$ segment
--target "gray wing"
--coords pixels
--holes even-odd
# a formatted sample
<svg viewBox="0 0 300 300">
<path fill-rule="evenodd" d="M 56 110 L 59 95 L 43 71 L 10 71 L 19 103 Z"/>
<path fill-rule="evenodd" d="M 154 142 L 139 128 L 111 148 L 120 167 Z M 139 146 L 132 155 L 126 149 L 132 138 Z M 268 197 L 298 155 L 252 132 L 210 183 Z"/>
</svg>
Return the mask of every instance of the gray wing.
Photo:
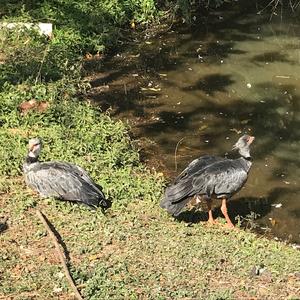
<svg viewBox="0 0 300 300">
<path fill-rule="evenodd" d="M 217 162 L 207 167 L 203 172 L 198 174 L 194 176 L 192 186 L 193 184 L 193 189 L 196 193 L 203 194 L 210 196 L 214 194 L 218 197 L 226 196 L 229 197 L 239 191 L 245 183 L 247 179 L 248 175 L 246 171 L 241 166 L 237 165 L 231 160 L 222 160 L 224 161 Z"/>
<path fill-rule="evenodd" d="M 84 181 L 92 186 L 100 194 L 104 197 L 104 195 L 102 191 L 102 187 L 95 182 L 84 169 L 79 166 L 73 164 L 67 163 L 66 163 L 74 173 L 78 174 Z"/>
<path fill-rule="evenodd" d="M 194 160 L 180 173 L 171 185 L 166 188 L 165 195 L 163 202 L 167 200 L 173 202 L 177 202 L 186 197 L 193 195 L 194 191 L 192 186 L 193 178 L 195 175 L 201 172 L 208 166 L 214 162 L 221 160 L 223 158 L 212 156 L 207 155 Z"/>
<path fill-rule="evenodd" d="M 197 173 L 199 172 L 209 165 L 215 162 L 223 160 L 224 158 L 219 157 L 215 156 L 206 155 L 192 161 L 176 178 L 174 181 L 174 183 L 180 182 L 179 181 L 184 178 L 192 176 Z"/>
<path fill-rule="evenodd" d="M 224 159 L 220 157 L 210 156 L 206 155 L 192 161 L 179 175 L 171 185 L 166 188 L 163 199 L 161 201 L 160 206 L 165 209 L 171 214 L 176 216 L 180 213 L 186 204 L 190 201 L 189 197 L 194 195 L 196 192 L 195 188 L 193 185 L 193 177 L 202 172 L 211 164 L 215 162 L 223 160 Z"/>
<path fill-rule="evenodd" d="M 39 192 L 44 197 L 53 197 L 65 200 L 82 202 L 88 205 L 94 206 L 98 206 L 100 201 L 105 199 L 103 193 L 94 185 L 92 180 L 83 169 L 74 165 L 62 162 L 46 162 L 39 164 L 34 168 L 29 171 L 26 175 L 28 184 Z"/>
</svg>

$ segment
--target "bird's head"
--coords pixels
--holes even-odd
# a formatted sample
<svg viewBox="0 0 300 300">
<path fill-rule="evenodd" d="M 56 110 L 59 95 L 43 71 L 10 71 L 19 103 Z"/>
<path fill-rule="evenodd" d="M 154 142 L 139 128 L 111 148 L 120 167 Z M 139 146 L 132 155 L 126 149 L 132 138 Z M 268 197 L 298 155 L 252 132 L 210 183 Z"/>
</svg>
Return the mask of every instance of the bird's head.
<svg viewBox="0 0 300 300">
<path fill-rule="evenodd" d="M 250 157 L 250 146 L 256 137 L 248 135 L 243 135 L 243 136 L 239 138 L 239 139 L 234 145 L 232 149 L 233 150 L 238 150 L 241 156 L 248 158 Z"/>
<path fill-rule="evenodd" d="M 42 147 L 42 143 L 40 139 L 38 138 L 33 138 L 28 141 L 29 154 L 27 154 L 31 157 L 37 158 L 39 155 L 41 151 Z"/>
</svg>

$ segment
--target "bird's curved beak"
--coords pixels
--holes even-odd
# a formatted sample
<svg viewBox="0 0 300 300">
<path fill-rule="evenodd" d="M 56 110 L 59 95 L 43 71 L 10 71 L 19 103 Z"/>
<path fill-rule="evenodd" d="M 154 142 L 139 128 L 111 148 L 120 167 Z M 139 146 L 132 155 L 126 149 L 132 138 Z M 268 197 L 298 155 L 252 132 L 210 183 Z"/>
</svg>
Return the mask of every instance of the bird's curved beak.
<svg viewBox="0 0 300 300">
<path fill-rule="evenodd" d="M 250 136 L 247 143 L 248 143 L 248 145 L 252 144 L 252 143 L 255 139 L 255 137 L 254 136 Z"/>
<path fill-rule="evenodd" d="M 28 149 L 31 153 L 32 152 L 34 148 L 34 144 L 30 144 L 28 145 Z"/>
<path fill-rule="evenodd" d="M 40 145 L 38 144 L 30 144 L 28 147 L 30 152 L 33 152 L 35 148 L 36 147 Z"/>
</svg>

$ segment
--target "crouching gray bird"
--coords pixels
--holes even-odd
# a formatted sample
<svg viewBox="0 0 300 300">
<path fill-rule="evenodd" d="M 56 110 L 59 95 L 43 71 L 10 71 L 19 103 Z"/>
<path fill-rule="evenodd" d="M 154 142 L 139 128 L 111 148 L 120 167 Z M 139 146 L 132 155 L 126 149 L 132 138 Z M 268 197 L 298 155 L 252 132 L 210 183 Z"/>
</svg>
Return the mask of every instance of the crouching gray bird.
<svg viewBox="0 0 300 300">
<path fill-rule="evenodd" d="M 23 164 L 23 170 L 26 182 L 28 186 L 37 192 L 43 197 L 51 197 L 63 200 L 71 201 L 85 204 L 93 208 L 100 207 L 105 208 L 109 207 L 109 202 L 105 197 L 100 186 L 95 183 L 90 177 L 85 170 L 78 166 L 67 162 L 54 161 L 48 162 L 40 162 L 39 157 L 42 147 L 42 141 L 38 138 L 29 139 L 29 151 Z"/>
</svg>

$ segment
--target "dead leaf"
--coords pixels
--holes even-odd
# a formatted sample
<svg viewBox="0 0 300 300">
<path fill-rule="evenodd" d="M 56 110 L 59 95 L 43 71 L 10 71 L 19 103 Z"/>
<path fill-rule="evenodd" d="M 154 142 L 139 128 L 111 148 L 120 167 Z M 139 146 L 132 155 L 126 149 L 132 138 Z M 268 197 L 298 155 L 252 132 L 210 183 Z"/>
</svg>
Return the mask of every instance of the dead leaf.
<svg viewBox="0 0 300 300">
<path fill-rule="evenodd" d="M 233 128 L 231 129 L 229 130 L 235 132 L 238 134 L 240 134 L 242 131 L 235 128 Z"/>
<path fill-rule="evenodd" d="M 133 20 L 131 20 L 130 25 L 131 29 L 135 29 L 136 28 L 135 21 Z"/>
<path fill-rule="evenodd" d="M 47 110 L 48 109 L 50 105 L 49 102 L 40 102 L 37 107 L 37 111 L 39 112 L 43 112 Z"/>
<path fill-rule="evenodd" d="M 34 99 L 30 99 L 32 100 L 22 102 L 19 106 L 18 108 L 20 112 L 23 116 L 27 114 L 30 110 L 35 110 L 41 113 L 45 111 L 49 108 L 50 105 L 49 102 L 44 101 L 42 102 L 38 102 Z"/>
<path fill-rule="evenodd" d="M 86 53 L 85 56 L 86 61 L 87 60 L 91 60 L 93 57 L 94 56 L 90 53 Z"/>
<path fill-rule="evenodd" d="M 29 135 L 29 131 L 20 129 L 18 128 L 9 128 L 8 131 L 13 135 L 19 135 L 23 137 L 26 137 L 26 139 Z"/>
<path fill-rule="evenodd" d="M 275 226 L 277 222 L 276 221 L 275 219 L 271 218 L 270 217 L 270 222 L 272 226 Z"/>
<path fill-rule="evenodd" d="M 89 256 L 89 260 L 92 261 L 99 259 L 101 259 L 103 257 L 103 253 L 99 253 L 94 255 Z"/>
</svg>

